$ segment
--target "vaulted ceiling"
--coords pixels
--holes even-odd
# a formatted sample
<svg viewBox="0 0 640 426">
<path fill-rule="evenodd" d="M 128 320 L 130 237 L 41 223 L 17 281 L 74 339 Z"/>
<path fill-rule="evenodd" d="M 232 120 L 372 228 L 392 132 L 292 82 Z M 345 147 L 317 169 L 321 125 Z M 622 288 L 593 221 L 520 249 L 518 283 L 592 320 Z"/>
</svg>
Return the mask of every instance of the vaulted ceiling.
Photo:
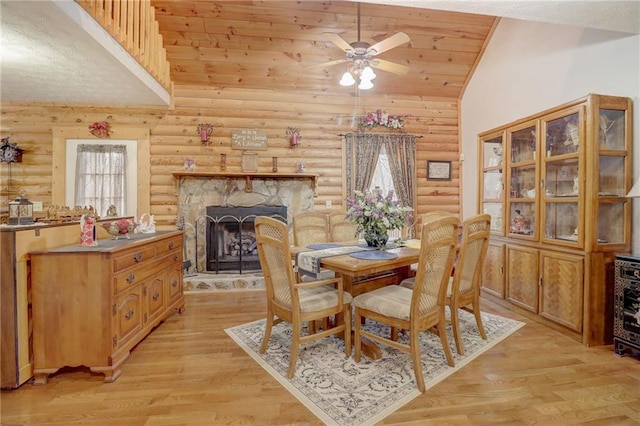
<svg viewBox="0 0 640 426">
<path fill-rule="evenodd" d="M 324 37 L 322 33 L 336 33 L 349 42 L 358 40 L 356 3 L 341 1 L 328 2 L 312 1 L 236 1 L 230 2 L 153 0 L 156 15 L 171 65 L 171 76 L 175 84 L 193 84 L 224 87 L 266 88 L 277 91 L 310 91 L 341 94 L 353 92 L 354 88 L 345 88 L 337 85 L 348 64 L 310 69 L 305 67 L 345 58 L 345 53 Z M 402 30 L 410 36 L 410 42 L 380 54 L 378 58 L 408 66 L 411 70 L 404 76 L 378 70 L 372 92 L 425 97 L 458 97 L 474 66 L 495 21 L 496 17 L 425 9 L 369 4 L 361 5 L 361 40 L 374 44 Z"/>
</svg>

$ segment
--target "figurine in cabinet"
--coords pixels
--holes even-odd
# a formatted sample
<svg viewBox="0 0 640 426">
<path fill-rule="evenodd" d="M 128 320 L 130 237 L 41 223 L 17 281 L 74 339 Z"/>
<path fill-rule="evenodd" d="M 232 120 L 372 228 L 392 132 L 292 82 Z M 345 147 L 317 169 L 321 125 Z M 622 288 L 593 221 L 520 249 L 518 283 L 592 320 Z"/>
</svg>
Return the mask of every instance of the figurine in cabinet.
<svg viewBox="0 0 640 426">
<path fill-rule="evenodd" d="M 515 210 L 516 215 L 513 217 L 511 227 L 511 232 L 515 233 L 519 233 L 521 234 L 526 232 L 528 227 L 528 220 L 522 214 L 520 208 Z"/>
</svg>

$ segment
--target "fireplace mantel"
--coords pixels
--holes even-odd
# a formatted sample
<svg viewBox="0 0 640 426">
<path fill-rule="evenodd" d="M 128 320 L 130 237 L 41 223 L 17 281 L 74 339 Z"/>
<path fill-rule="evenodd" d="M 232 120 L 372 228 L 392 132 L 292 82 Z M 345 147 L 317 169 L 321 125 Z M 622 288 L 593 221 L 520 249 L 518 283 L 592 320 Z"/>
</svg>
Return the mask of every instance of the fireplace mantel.
<svg viewBox="0 0 640 426">
<path fill-rule="evenodd" d="M 264 173 L 256 172 L 204 172 L 182 171 L 177 171 L 172 173 L 174 177 L 178 178 L 183 177 L 201 177 L 224 178 L 244 178 L 246 181 L 245 192 L 253 192 L 252 181 L 254 178 L 263 179 L 284 179 L 307 178 L 312 180 L 312 185 L 314 194 L 317 198 L 317 180 L 319 176 L 318 174 L 305 173 L 291 173 L 269 172 Z"/>
</svg>

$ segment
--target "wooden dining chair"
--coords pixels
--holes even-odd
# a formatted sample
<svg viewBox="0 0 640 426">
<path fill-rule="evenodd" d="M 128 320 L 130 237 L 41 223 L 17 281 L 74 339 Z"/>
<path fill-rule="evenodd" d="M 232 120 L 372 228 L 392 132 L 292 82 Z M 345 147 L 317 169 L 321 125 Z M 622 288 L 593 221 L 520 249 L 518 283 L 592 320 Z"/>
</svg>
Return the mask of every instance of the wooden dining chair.
<svg viewBox="0 0 640 426">
<path fill-rule="evenodd" d="M 309 211 L 297 214 L 293 219 L 293 226 L 294 244 L 298 247 L 305 247 L 310 244 L 319 243 L 325 243 L 329 242 L 329 215 L 326 213 Z"/>
<path fill-rule="evenodd" d="M 460 336 L 459 315 L 460 309 L 473 313 L 481 337 L 486 341 L 487 337 L 482 323 L 479 298 L 480 294 L 480 285 L 482 270 L 488 248 L 489 241 L 491 216 L 487 214 L 479 214 L 464 220 L 462 226 L 462 236 L 454 273 L 450 280 L 445 301 L 450 309 L 452 327 L 458 353 L 463 356 L 464 350 Z"/>
<path fill-rule="evenodd" d="M 329 213 L 329 226 L 330 230 L 329 235 L 329 240 L 332 242 L 343 242 L 358 240 L 357 231 L 357 225 L 346 218 L 346 212 L 343 210 L 334 210 Z"/>
<path fill-rule="evenodd" d="M 454 361 L 446 336 L 445 300 L 447 287 L 453 264 L 458 231 L 458 219 L 454 217 L 445 217 L 425 224 L 422 228 L 419 264 L 413 289 L 396 285 L 387 286 L 355 297 L 353 303 L 355 310 L 354 330 L 355 359 L 358 363 L 361 358 L 361 343 L 363 337 L 395 348 L 410 353 L 418 389 L 424 393 L 425 385 L 422 370 L 419 336 L 420 332 L 427 330 L 439 335 L 448 365 L 454 367 Z M 409 330 L 409 345 L 396 341 L 393 336 L 387 337 L 366 331 L 361 326 L 362 318 L 375 321 L 396 329 Z"/>
<path fill-rule="evenodd" d="M 293 377 L 298 356 L 299 345 L 332 335 L 344 335 L 346 357 L 351 356 L 351 295 L 343 290 L 343 279 L 337 278 L 305 282 L 298 282 L 292 266 L 287 225 L 280 221 L 266 216 L 258 216 L 254 223 L 258 248 L 258 252 L 267 291 L 267 313 L 265 334 L 259 352 L 265 353 L 274 324 L 284 321 L 292 323 L 292 337 L 289 367 L 287 373 L 288 379 Z M 334 325 L 317 332 L 309 327 L 308 333 L 302 334 L 303 323 L 310 323 L 332 316 L 339 318 L 341 314 L 345 321 L 336 321 Z"/>
</svg>

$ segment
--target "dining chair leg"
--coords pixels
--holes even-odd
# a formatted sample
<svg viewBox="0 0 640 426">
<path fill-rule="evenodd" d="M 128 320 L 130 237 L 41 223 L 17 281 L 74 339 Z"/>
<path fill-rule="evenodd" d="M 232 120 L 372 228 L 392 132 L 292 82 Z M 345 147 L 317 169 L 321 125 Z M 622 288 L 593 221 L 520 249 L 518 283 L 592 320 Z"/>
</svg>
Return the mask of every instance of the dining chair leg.
<svg viewBox="0 0 640 426">
<path fill-rule="evenodd" d="M 361 321 L 362 317 L 358 308 L 355 308 L 355 318 L 353 322 L 354 326 L 354 341 L 355 353 L 354 357 L 356 362 L 360 362 L 361 358 L 361 338 L 360 334 L 361 330 Z M 345 343 L 346 341 L 346 332 L 345 334 Z"/>
<path fill-rule="evenodd" d="M 455 365 L 446 334 L 446 320 L 443 314 L 437 326 L 437 334 L 439 335 L 444 352 L 447 360 L 447 364 L 451 367 L 454 367 Z"/>
<path fill-rule="evenodd" d="M 265 332 L 259 351 L 261 354 L 265 353 L 268 343 L 272 329 L 274 321 L 273 314 L 270 309 L 268 309 L 266 321 Z"/>
<path fill-rule="evenodd" d="M 460 335 L 459 324 L 459 310 L 456 304 L 452 304 L 451 309 L 451 321 L 453 332 L 453 334 L 458 354 L 464 355 L 464 350 L 461 339 Z"/>
<path fill-rule="evenodd" d="M 346 305 L 344 313 L 344 337 L 346 356 L 348 359 L 351 355 L 351 326 L 352 322 L 351 305 Z"/>
<path fill-rule="evenodd" d="M 474 307 L 473 311 L 478 329 L 482 339 L 487 341 L 487 336 L 484 328 L 483 325 L 481 317 L 481 313 L 479 309 L 477 304 L 474 304 Z"/>
<path fill-rule="evenodd" d="M 420 392 L 425 393 L 425 386 L 423 374 L 422 370 L 422 366 L 420 353 L 419 332 L 410 331 L 410 345 L 413 368 L 417 386 Z"/>
<path fill-rule="evenodd" d="M 293 378 L 298 357 L 298 352 L 300 341 L 300 324 L 294 322 L 293 326 L 291 347 L 289 368 L 288 369 L 287 376 L 289 379 Z"/>
</svg>

